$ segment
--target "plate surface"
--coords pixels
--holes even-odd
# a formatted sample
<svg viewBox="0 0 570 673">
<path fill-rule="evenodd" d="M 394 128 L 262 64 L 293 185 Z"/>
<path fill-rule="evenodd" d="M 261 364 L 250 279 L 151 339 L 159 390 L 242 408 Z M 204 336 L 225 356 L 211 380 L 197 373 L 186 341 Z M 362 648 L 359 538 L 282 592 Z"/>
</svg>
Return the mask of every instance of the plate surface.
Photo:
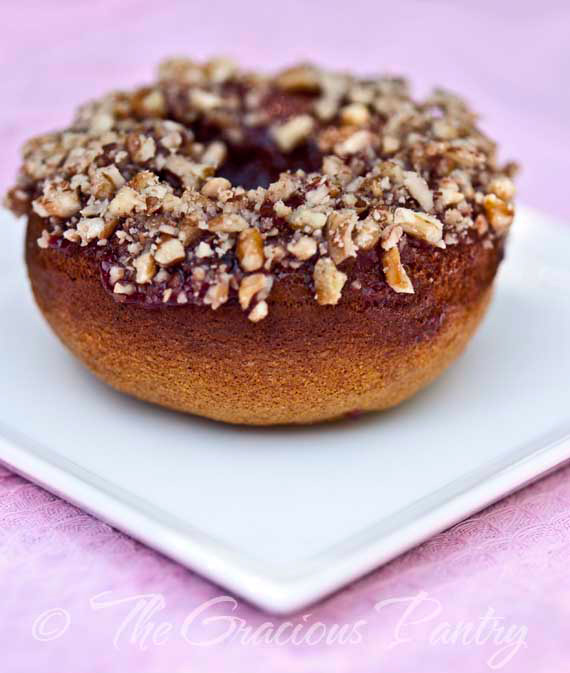
<svg viewBox="0 0 570 673">
<path fill-rule="evenodd" d="M 283 613 L 302 608 L 570 458 L 570 229 L 534 211 L 524 210 L 519 214 L 490 314 L 464 356 L 434 385 L 397 409 L 344 422 L 297 429 L 256 429 L 236 428 L 170 412 L 122 396 L 97 381 L 68 354 L 45 325 L 32 300 L 21 259 L 22 227 L 3 211 L 0 221 L 9 243 L 0 249 L 2 276 L 0 291 L 0 460 L 31 479 L 269 611 Z"/>
</svg>

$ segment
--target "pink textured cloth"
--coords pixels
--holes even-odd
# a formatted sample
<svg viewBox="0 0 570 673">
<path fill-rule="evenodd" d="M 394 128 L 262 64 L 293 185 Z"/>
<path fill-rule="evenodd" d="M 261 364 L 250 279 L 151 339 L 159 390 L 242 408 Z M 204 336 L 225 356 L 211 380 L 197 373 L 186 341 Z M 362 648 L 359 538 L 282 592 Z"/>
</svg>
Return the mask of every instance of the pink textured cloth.
<svg viewBox="0 0 570 673">
<path fill-rule="evenodd" d="M 206 601 L 225 595 L 224 591 L 0 467 L 0 670 L 4 673 L 108 673 L 182 673 L 195 672 L 333 673 L 422 672 L 502 670 L 533 673 L 566 671 L 569 653 L 567 623 L 570 610 L 570 468 L 564 469 L 440 535 L 316 607 L 291 619 L 306 637 L 310 626 L 322 622 L 311 633 L 334 633 L 334 625 L 349 625 L 350 642 L 289 643 L 243 643 L 246 626 L 255 630 L 269 620 L 275 628 L 288 621 L 266 615 L 241 602 L 233 613 L 229 602 L 205 608 L 205 616 L 226 615 L 226 621 L 207 624 L 187 616 Z M 18 161 L 18 147 L 27 136 L 66 124 L 77 103 L 110 89 L 148 80 L 155 62 L 177 52 L 201 58 L 224 52 L 251 67 L 270 69 L 302 59 L 365 73 L 384 70 L 410 75 L 419 94 L 440 83 L 467 96 L 482 115 L 486 129 L 501 140 L 503 158 L 517 158 L 525 168 L 519 181 L 521 200 L 555 214 L 570 216 L 566 187 L 570 133 L 568 122 L 570 51 L 568 39 L 570 8 L 566 2 L 412 2 L 312 2 L 183 2 L 33 2 L 23 1 L 3 6 L 0 72 L 2 83 L 0 189 L 7 187 Z M 229 614 L 244 620 L 240 633 L 227 620 Z M 203 644 L 218 635 L 217 644 Z"/>
</svg>

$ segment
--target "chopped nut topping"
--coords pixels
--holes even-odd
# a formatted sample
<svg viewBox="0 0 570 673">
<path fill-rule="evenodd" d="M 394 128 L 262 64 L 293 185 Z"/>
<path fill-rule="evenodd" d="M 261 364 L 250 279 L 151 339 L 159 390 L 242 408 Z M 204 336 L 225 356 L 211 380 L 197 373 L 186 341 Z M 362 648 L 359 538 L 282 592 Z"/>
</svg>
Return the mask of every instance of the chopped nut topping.
<svg viewBox="0 0 570 673">
<path fill-rule="evenodd" d="M 507 176 L 500 176 L 493 179 L 489 185 L 488 190 L 504 201 L 509 201 L 515 196 L 515 188 L 513 183 Z"/>
<path fill-rule="evenodd" d="M 136 286 L 132 283 L 126 283 L 116 282 L 114 286 L 113 290 L 115 294 L 126 295 L 133 295 L 136 291 Z"/>
<path fill-rule="evenodd" d="M 475 227 L 479 235 L 482 236 L 486 234 L 489 228 L 487 218 L 482 214 L 477 216 L 475 223 Z"/>
<path fill-rule="evenodd" d="M 246 271 L 255 271 L 261 268 L 264 264 L 263 241 L 262 237 L 258 229 L 254 228 L 249 228 L 242 231 L 239 236 L 236 250 L 236 254 L 242 268 Z"/>
<path fill-rule="evenodd" d="M 397 245 L 401 239 L 404 232 L 402 226 L 394 224 L 390 224 L 382 233 L 382 247 L 386 252 Z"/>
<path fill-rule="evenodd" d="M 200 229 L 193 225 L 185 223 L 181 227 L 178 237 L 182 244 L 186 247 L 200 237 L 201 233 Z"/>
<path fill-rule="evenodd" d="M 282 173 L 278 181 L 271 184 L 267 192 L 268 198 L 275 202 L 279 201 L 283 201 L 289 198 L 295 191 L 297 186 L 293 177 L 286 173 Z"/>
<path fill-rule="evenodd" d="M 305 261 L 309 259 L 315 255 L 317 251 L 317 243 L 315 239 L 310 236 L 301 236 L 299 239 L 288 244 L 287 249 L 290 252 L 299 259 Z"/>
<path fill-rule="evenodd" d="M 202 188 L 201 193 L 205 196 L 216 199 L 219 198 L 221 193 L 231 188 L 231 183 L 227 179 L 220 177 L 217 177 L 209 179 Z"/>
<path fill-rule="evenodd" d="M 396 245 L 385 252 L 383 256 L 383 269 L 388 285 L 395 291 L 399 293 L 403 293 L 414 294 L 413 286 L 401 262 L 399 249 Z"/>
<path fill-rule="evenodd" d="M 219 309 L 218 308 L 227 301 L 229 293 L 229 283 L 226 277 L 219 282 L 208 289 L 205 298 L 205 304 L 210 305 L 213 310 Z"/>
<path fill-rule="evenodd" d="M 136 282 L 140 284 L 150 283 L 156 272 L 156 263 L 150 252 L 147 252 L 142 254 L 133 261 L 133 265 L 136 271 Z"/>
<path fill-rule="evenodd" d="M 361 103 L 353 103 L 341 109 L 341 122 L 346 125 L 363 126 L 369 122 L 370 118 L 370 114 L 368 108 Z"/>
<path fill-rule="evenodd" d="M 207 243 L 202 240 L 196 248 L 195 252 L 197 257 L 201 259 L 205 258 L 210 257 L 214 255 L 214 251 L 211 246 Z"/>
<path fill-rule="evenodd" d="M 110 216 L 119 217 L 124 217 L 136 210 L 144 210 L 146 207 L 146 200 L 131 187 L 127 186 L 123 186 L 109 204 L 107 211 Z"/>
<path fill-rule="evenodd" d="M 113 194 L 125 184 L 125 180 L 119 170 L 115 165 L 111 165 L 100 168 L 94 171 L 93 185 L 93 189 L 92 193 L 98 198 L 107 198 Z M 107 189 L 103 186 L 105 182 L 109 189 Z M 97 187 L 99 187 L 102 193 L 98 192 Z"/>
<path fill-rule="evenodd" d="M 308 65 L 301 65 L 284 71 L 278 75 L 276 82 L 279 87 L 287 91 L 316 92 L 320 90 L 320 72 L 315 68 Z"/>
<path fill-rule="evenodd" d="M 433 194 L 424 178 L 412 171 L 408 171 L 404 173 L 404 185 L 408 190 L 411 195 L 425 211 L 432 211 L 434 206 Z"/>
<path fill-rule="evenodd" d="M 449 206 L 453 206 L 458 204 L 465 199 L 464 195 L 459 190 L 459 186 L 454 182 L 447 178 L 440 183 L 438 191 L 439 198 L 442 208 L 445 208 Z"/>
<path fill-rule="evenodd" d="M 214 83 L 218 84 L 222 84 L 229 80 L 235 73 L 237 69 L 234 62 L 226 58 L 214 58 L 205 64 L 205 69 L 208 79 Z"/>
<path fill-rule="evenodd" d="M 379 223 L 375 221 L 373 217 L 369 217 L 364 220 L 356 222 L 355 228 L 354 241 L 357 248 L 361 250 L 370 250 L 376 245 L 381 235 L 382 231 Z"/>
<path fill-rule="evenodd" d="M 227 150 L 226 146 L 223 142 L 213 141 L 206 149 L 202 157 L 202 163 L 216 167 L 220 166 L 226 158 L 227 154 Z"/>
<path fill-rule="evenodd" d="M 186 187 L 193 188 L 197 185 L 199 180 L 204 178 L 211 174 L 211 166 L 204 164 L 197 164 L 179 155 L 174 154 L 169 156 L 164 165 L 164 167 L 175 175 L 181 178 Z"/>
<path fill-rule="evenodd" d="M 453 126 L 448 122 L 444 120 L 440 119 L 436 119 L 433 123 L 432 127 L 435 137 L 442 140 L 450 140 L 456 138 L 458 134 L 457 128 Z"/>
<path fill-rule="evenodd" d="M 37 243 L 40 248 L 45 249 L 49 248 L 49 244 L 50 238 L 49 234 L 47 230 L 43 230 L 40 238 L 37 239 Z"/>
<path fill-rule="evenodd" d="M 335 117 L 339 106 L 339 100 L 335 97 L 323 97 L 316 102 L 314 106 L 316 116 L 322 121 L 329 121 Z"/>
<path fill-rule="evenodd" d="M 273 209 L 277 216 L 284 218 L 288 218 L 292 212 L 292 208 L 284 204 L 283 201 L 278 201 L 274 204 Z"/>
<path fill-rule="evenodd" d="M 54 216 L 64 218 L 72 216 L 81 208 L 81 204 L 76 192 L 69 190 L 59 190 L 55 189 L 44 192 L 44 196 L 33 202 L 33 207 L 35 212 L 42 217 Z"/>
<path fill-rule="evenodd" d="M 77 225 L 77 231 L 80 237 L 82 244 L 85 245 L 95 239 L 105 239 L 112 234 L 114 227 L 112 222 L 105 222 L 101 217 L 95 217 L 91 218 L 82 218 Z"/>
<path fill-rule="evenodd" d="M 127 139 L 127 147 L 132 158 L 135 161 L 143 163 L 155 156 L 156 150 L 156 145 L 154 140 L 152 137 L 135 134 L 131 134 Z"/>
<path fill-rule="evenodd" d="M 109 271 L 109 279 L 110 283 L 114 286 L 117 281 L 122 279 L 125 275 L 125 269 L 119 266 L 113 265 Z"/>
<path fill-rule="evenodd" d="M 362 130 L 364 131 L 358 131 L 342 142 L 338 143 L 335 147 L 336 152 L 340 155 L 349 155 L 361 152 L 368 148 L 371 144 L 371 136 L 370 132 Z"/>
<path fill-rule="evenodd" d="M 505 202 L 494 194 L 489 194 L 484 199 L 484 206 L 486 215 L 488 220 L 495 231 L 500 234 L 504 234 L 509 228 L 513 220 L 514 212 L 512 205 Z"/>
<path fill-rule="evenodd" d="M 300 207 L 291 216 L 289 220 L 291 226 L 295 229 L 301 229 L 306 228 L 314 230 L 317 229 L 321 229 L 325 224 L 327 220 L 326 214 L 304 207 Z"/>
<path fill-rule="evenodd" d="M 164 241 L 159 245 L 154 256 L 155 259 L 158 264 L 164 267 L 169 267 L 185 259 L 186 255 L 184 247 L 178 239 L 171 238 Z"/>
<path fill-rule="evenodd" d="M 384 136 L 383 141 L 383 152 L 386 154 L 392 154 L 396 152 L 400 149 L 400 142 L 397 137 L 389 136 Z"/>
<path fill-rule="evenodd" d="M 444 248 L 445 244 L 442 239 L 443 225 L 437 218 L 421 213 L 404 208 L 397 208 L 394 214 L 394 223 L 401 226 L 404 232 L 413 236 L 421 239 L 435 246 Z"/>
<path fill-rule="evenodd" d="M 313 276 L 316 292 L 315 297 L 318 303 L 322 305 L 336 305 L 340 300 L 342 291 L 347 279 L 347 275 L 339 271 L 336 267 L 332 259 L 324 257 L 318 260 L 315 266 Z"/>
<path fill-rule="evenodd" d="M 43 229 L 37 245 L 50 252 L 71 247 L 101 252 L 91 257 L 100 267 L 104 286 L 117 299 L 152 306 L 205 304 L 215 310 L 236 296 L 253 323 L 266 317 L 272 283 L 291 274 L 314 281 L 316 301 L 322 304 L 337 304 L 347 281 L 351 291 L 375 292 L 375 285 L 367 287 L 371 267 L 397 292 L 413 293 L 413 272 L 409 279 L 398 255 L 412 245 L 418 278 L 423 278 L 422 259 L 441 254 L 410 240 L 414 238 L 439 248 L 473 246 L 499 250 L 513 220 L 514 164 L 498 165 L 494 144 L 475 126 L 475 116 L 457 96 L 438 90 L 421 102 L 411 98 L 406 81 L 393 77 L 358 78 L 305 65 L 293 67 L 272 78 L 242 71 L 222 58 L 202 63 L 173 58 L 161 66 L 157 83 L 128 92 L 116 92 L 81 107 L 70 128 L 33 138 L 24 146 L 22 168 L 16 185 L 7 193 L 6 204 L 16 213 L 40 218 Z"/>
<path fill-rule="evenodd" d="M 331 213 L 327 222 L 327 237 L 330 255 L 335 264 L 339 264 L 349 257 L 355 257 L 357 252 L 353 239 L 353 233 L 358 220 L 356 212 L 349 210 L 342 210 Z"/>
<path fill-rule="evenodd" d="M 268 295 L 273 281 L 271 277 L 260 272 L 244 277 L 241 282 L 239 289 L 239 300 L 241 308 L 245 311 L 249 306 L 255 296 L 259 301 L 265 299 Z"/>
<path fill-rule="evenodd" d="M 242 216 L 235 214 L 224 214 L 211 219 L 208 224 L 208 229 L 213 232 L 237 233 L 243 231 L 248 227 L 248 223 Z"/>
<path fill-rule="evenodd" d="M 248 315 L 249 320 L 255 323 L 260 321 L 265 318 L 268 314 L 268 306 L 267 302 L 263 300 L 256 304 L 256 306 L 252 309 Z"/>
<path fill-rule="evenodd" d="M 138 112 L 141 116 L 160 117 L 164 115 L 166 110 L 166 104 L 163 93 L 157 89 L 155 89 L 150 91 L 134 102 Z"/>
<path fill-rule="evenodd" d="M 299 115 L 285 123 L 272 129 L 272 134 L 279 148 L 286 153 L 290 152 L 307 139 L 312 131 L 314 124 L 313 119 L 308 115 Z"/>
<path fill-rule="evenodd" d="M 221 106 L 223 103 L 222 99 L 218 96 L 208 91 L 198 89 L 190 90 L 190 103 L 199 110 L 204 112 L 209 111 Z"/>
</svg>

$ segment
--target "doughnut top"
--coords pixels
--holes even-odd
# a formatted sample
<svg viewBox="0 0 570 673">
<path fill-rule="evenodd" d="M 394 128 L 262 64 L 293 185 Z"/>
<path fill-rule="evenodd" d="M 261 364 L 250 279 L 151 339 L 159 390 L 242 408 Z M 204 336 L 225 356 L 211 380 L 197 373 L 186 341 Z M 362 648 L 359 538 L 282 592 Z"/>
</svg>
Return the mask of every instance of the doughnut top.
<svg viewBox="0 0 570 673">
<path fill-rule="evenodd" d="M 386 76 L 362 79 L 305 65 L 295 66 L 272 77 L 240 71 L 231 63 L 220 59 L 201 64 L 177 58 L 161 64 L 157 83 L 128 93 L 116 92 L 81 107 L 70 128 L 31 139 L 23 148 L 23 165 L 16 185 L 7 193 L 7 204 L 16 214 L 34 214 L 46 221 L 38 246 L 94 255 L 100 262 L 104 286 L 116 300 L 150 307 L 196 303 L 216 309 L 229 300 L 238 302 L 254 323 L 266 317 L 271 287 L 286 273 L 303 273 L 318 304 L 333 305 L 340 301 L 355 258 L 373 249 L 378 253 L 378 277 L 397 293 L 414 294 L 413 269 L 406 268 L 402 254 L 409 242 L 445 256 L 447 246 L 500 246 L 513 219 L 513 164 L 497 165 L 495 146 L 475 125 L 475 116 L 460 98 L 438 89 L 422 102 L 412 101 L 405 80 Z"/>
</svg>

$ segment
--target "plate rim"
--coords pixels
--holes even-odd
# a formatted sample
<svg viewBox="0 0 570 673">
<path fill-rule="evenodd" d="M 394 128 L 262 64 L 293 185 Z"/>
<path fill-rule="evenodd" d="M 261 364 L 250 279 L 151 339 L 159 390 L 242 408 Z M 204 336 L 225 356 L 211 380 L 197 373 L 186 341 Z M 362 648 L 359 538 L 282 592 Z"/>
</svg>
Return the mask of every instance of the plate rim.
<svg viewBox="0 0 570 673">
<path fill-rule="evenodd" d="M 27 479 L 219 585 L 224 586 L 258 607 L 273 614 L 286 615 L 300 610 L 320 600 L 434 535 L 558 468 L 570 460 L 570 427 L 556 430 L 542 440 L 537 440 L 517 451 L 518 457 L 514 462 L 509 455 L 468 473 L 421 499 L 308 559 L 297 563 L 297 573 L 281 574 L 258 561 L 190 525 L 176 525 L 177 518 L 153 506 L 150 511 L 142 498 L 117 489 L 108 481 L 79 466 L 69 471 L 63 466 L 74 461 L 53 454 L 35 441 L 0 424 L 0 463 Z M 440 503 L 424 509 L 419 516 L 410 515 L 397 529 L 381 535 L 377 529 L 388 520 L 394 529 L 399 522 L 393 521 L 413 509 L 421 509 L 425 501 L 440 495 Z M 331 553 L 337 557 L 331 562 Z"/>
<path fill-rule="evenodd" d="M 570 424 L 553 429 L 547 435 L 522 445 L 509 454 L 462 475 L 439 489 L 304 560 L 296 562 L 295 572 L 284 573 L 242 552 L 149 503 L 135 494 L 125 491 L 63 456 L 57 454 L 19 431 L 0 423 L 0 462 L 15 472 L 216 583 L 226 587 L 248 601 L 268 612 L 285 615 L 302 609 L 338 590 L 425 540 L 570 461 Z M 534 216 L 567 234 L 570 230 L 563 222 L 532 208 L 522 208 L 531 220 Z"/>
</svg>

